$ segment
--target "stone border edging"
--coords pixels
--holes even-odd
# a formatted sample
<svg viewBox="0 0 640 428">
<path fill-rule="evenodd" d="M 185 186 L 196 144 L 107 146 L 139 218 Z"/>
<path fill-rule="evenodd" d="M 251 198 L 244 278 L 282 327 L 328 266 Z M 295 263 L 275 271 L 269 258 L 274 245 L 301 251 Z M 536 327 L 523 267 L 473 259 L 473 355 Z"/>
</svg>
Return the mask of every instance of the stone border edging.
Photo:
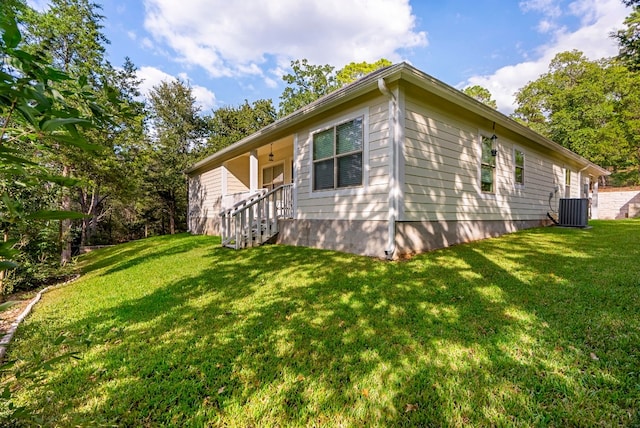
<svg viewBox="0 0 640 428">
<path fill-rule="evenodd" d="M 11 325 L 9 329 L 0 340 L 0 361 L 2 361 L 4 357 L 9 344 L 15 334 L 19 325 L 29 314 L 34 306 L 41 298 L 42 294 L 52 289 L 61 287 L 75 281 L 80 278 L 79 273 L 72 278 L 60 284 L 46 287 L 38 292 L 37 294 L 14 321 Z"/>
</svg>

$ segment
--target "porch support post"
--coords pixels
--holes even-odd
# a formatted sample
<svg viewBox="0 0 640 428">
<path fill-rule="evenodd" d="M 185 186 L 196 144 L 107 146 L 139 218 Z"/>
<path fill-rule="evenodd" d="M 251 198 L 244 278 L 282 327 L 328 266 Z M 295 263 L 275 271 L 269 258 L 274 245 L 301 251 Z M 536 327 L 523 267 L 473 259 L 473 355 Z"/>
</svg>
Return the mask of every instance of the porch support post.
<svg viewBox="0 0 640 428">
<path fill-rule="evenodd" d="M 223 164 L 221 168 L 221 195 L 225 197 L 228 193 L 228 173 L 226 165 Z"/>
<path fill-rule="evenodd" d="M 600 177 L 597 177 L 594 184 L 593 185 L 592 197 L 591 202 L 591 218 L 593 219 L 597 219 L 599 218 L 598 207 L 599 209 L 598 196 L 598 192 Z"/>
<path fill-rule="evenodd" d="M 250 192 L 254 192 L 258 190 L 258 161 L 257 150 L 252 150 L 250 153 L 250 161 L 249 159 L 250 167 Z"/>
</svg>

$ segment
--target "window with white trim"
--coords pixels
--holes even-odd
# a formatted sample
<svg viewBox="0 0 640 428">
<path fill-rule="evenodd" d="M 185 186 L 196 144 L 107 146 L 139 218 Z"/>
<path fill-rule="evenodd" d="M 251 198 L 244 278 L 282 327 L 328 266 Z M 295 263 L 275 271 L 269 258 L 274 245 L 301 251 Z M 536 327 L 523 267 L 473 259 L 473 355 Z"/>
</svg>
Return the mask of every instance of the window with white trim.
<svg viewBox="0 0 640 428">
<path fill-rule="evenodd" d="M 514 148 L 514 174 L 515 184 L 518 186 L 524 186 L 525 166 L 525 155 L 523 151 Z"/>
<path fill-rule="evenodd" d="M 363 176 L 364 117 L 361 117 L 336 125 L 328 129 L 313 134 L 313 191 L 320 190 L 335 189 L 362 186 Z"/>
<path fill-rule="evenodd" d="M 494 142 L 490 137 L 482 136 L 482 140 L 481 144 L 482 148 L 481 161 L 481 191 L 487 193 L 495 193 L 495 178 L 496 160 Z"/>
<path fill-rule="evenodd" d="M 570 198 L 571 196 L 571 171 L 569 168 L 565 168 L 565 198 Z"/>
</svg>

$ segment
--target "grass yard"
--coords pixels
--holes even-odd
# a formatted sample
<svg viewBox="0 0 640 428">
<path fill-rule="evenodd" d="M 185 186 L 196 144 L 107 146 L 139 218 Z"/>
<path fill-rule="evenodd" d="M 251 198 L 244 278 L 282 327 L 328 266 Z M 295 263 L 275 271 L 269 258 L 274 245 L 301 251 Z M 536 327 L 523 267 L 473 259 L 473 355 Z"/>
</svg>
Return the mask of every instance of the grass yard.
<svg viewBox="0 0 640 428">
<path fill-rule="evenodd" d="M 240 251 L 218 248 L 218 238 L 185 235 L 147 239 L 95 252 L 81 259 L 85 274 L 79 281 L 47 293 L 19 330 L 7 356 L 22 365 L 31 359 L 33 351 L 48 358 L 69 349 L 81 351 L 81 360 L 65 359 L 53 365 L 40 382 L 22 381 L 14 384 L 16 401 L 43 419 L 44 426 L 95 425 L 136 426 L 413 426 L 640 426 L 640 220 L 594 222 L 589 230 L 553 228 L 536 229 L 417 256 L 407 261 L 392 263 L 329 251 L 273 245 Z M 53 344 L 61 332 L 70 339 L 90 339 L 88 347 Z"/>
</svg>

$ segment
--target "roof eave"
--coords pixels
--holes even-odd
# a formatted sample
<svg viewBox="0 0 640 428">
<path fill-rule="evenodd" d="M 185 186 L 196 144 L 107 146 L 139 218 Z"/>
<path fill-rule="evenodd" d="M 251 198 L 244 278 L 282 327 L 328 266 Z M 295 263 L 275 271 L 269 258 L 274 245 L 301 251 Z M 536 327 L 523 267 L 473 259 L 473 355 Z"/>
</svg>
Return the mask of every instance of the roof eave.
<svg viewBox="0 0 640 428">
<path fill-rule="evenodd" d="M 424 87 L 423 83 L 426 79 L 430 84 L 427 90 L 460 106 L 478 115 L 494 122 L 498 125 L 508 129 L 544 147 L 558 152 L 583 166 L 596 175 L 610 175 L 609 171 L 575 153 L 568 149 L 536 132 L 530 128 L 520 123 L 500 112 L 473 98 L 468 96 L 433 77 L 413 67 L 409 67 L 402 77 L 408 81 L 419 86 Z"/>
<path fill-rule="evenodd" d="M 288 128 L 292 130 L 297 125 L 311 116 L 321 113 L 341 104 L 364 95 L 377 89 L 377 82 L 379 78 L 387 79 L 401 71 L 406 64 L 399 63 L 370 74 L 362 79 L 335 91 L 280 119 L 254 133 L 207 157 L 184 170 L 186 175 L 211 165 L 216 165 L 264 145 L 276 134 L 286 133 Z"/>
</svg>

